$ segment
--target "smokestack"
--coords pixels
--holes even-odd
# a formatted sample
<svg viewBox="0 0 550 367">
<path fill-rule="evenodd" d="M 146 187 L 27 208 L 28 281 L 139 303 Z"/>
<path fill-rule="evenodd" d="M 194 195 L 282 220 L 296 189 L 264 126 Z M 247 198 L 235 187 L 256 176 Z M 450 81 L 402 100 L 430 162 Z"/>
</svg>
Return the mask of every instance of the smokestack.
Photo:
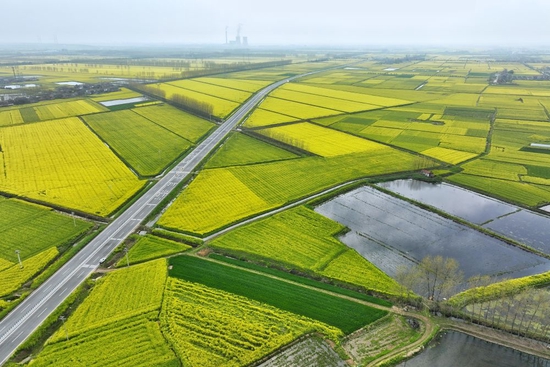
<svg viewBox="0 0 550 367">
<path fill-rule="evenodd" d="M 225 29 L 225 43 L 228 44 L 228 26 L 226 26 Z"/>
<path fill-rule="evenodd" d="M 241 45 L 241 39 L 240 35 L 242 26 L 242 24 L 238 24 L 236 40 L 235 40 L 237 45 Z"/>
</svg>

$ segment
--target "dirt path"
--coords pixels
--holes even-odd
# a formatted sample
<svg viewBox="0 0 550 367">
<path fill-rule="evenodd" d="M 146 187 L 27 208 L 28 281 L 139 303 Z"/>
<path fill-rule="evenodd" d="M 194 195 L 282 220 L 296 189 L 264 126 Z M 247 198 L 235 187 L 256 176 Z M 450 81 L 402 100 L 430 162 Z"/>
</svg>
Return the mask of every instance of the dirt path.
<svg viewBox="0 0 550 367">
<path fill-rule="evenodd" d="M 412 343 L 397 349 L 396 349 L 385 355 L 368 363 L 367 366 L 376 366 L 393 358 L 400 355 L 405 355 L 410 356 L 423 349 L 423 346 L 433 334 L 437 326 L 432 319 L 419 313 L 406 312 L 399 308 L 393 307 L 390 311 L 409 318 L 415 318 L 421 320 L 425 326 L 423 335 L 419 339 Z"/>
<path fill-rule="evenodd" d="M 419 313 L 406 312 L 398 307 L 387 307 L 361 300 L 348 296 L 336 293 L 330 291 L 299 283 L 286 279 L 280 278 L 274 275 L 265 273 L 255 270 L 245 268 L 206 257 L 202 257 L 203 259 L 234 268 L 239 269 L 285 282 L 305 288 L 313 290 L 358 303 L 374 308 L 398 314 L 409 318 L 413 318 L 421 321 L 424 325 L 424 333 L 418 340 L 413 343 L 393 351 L 376 360 L 372 361 L 368 366 L 374 366 L 386 360 L 402 353 L 410 350 L 413 352 L 420 348 L 432 334 L 436 326 L 433 322 L 432 319 Z"/>
<path fill-rule="evenodd" d="M 424 325 L 424 333 L 419 339 L 412 343 L 394 350 L 383 356 L 368 363 L 367 366 L 376 366 L 393 358 L 400 355 L 405 355 L 410 356 L 423 349 L 423 345 L 433 336 L 437 328 L 457 330 L 484 340 L 508 347 L 545 358 L 550 358 L 550 350 L 545 343 L 526 338 L 519 337 L 503 331 L 496 330 L 462 321 L 456 321 L 446 318 L 438 318 L 430 317 L 418 312 L 407 312 L 397 306 L 389 307 L 383 306 L 348 296 L 281 278 L 271 274 L 264 273 L 260 271 L 245 268 L 206 257 L 200 257 L 206 260 L 218 263 L 223 265 L 275 279 L 305 288 L 313 290 L 358 303 L 374 308 L 394 313 L 409 318 L 413 318 L 421 321 Z"/>
</svg>

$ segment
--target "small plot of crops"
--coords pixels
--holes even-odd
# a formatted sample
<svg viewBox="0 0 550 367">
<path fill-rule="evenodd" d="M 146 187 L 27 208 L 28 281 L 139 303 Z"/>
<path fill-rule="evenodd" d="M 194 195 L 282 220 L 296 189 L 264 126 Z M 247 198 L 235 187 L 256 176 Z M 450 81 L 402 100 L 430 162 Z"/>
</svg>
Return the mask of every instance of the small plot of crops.
<svg viewBox="0 0 550 367">
<path fill-rule="evenodd" d="M 0 196 L 0 257 L 14 263 L 18 262 L 15 250 L 20 251 L 20 257 L 24 260 L 54 246 L 66 244 L 91 227 L 90 223 L 64 215 L 59 214 L 48 208 L 33 204 L 29 204 L 15 199 L 5 199 Z"/>
<path fill-rule="evenodd" d="M 108 93 L 103 94 L 91 97 L 90 99 L 96 102 L 101 102 L 115 100 L 120 100 L 138 97 L 142 96 L 141 94 L 133 91 L 126 88 L 121 88 L 119 91 Z"/>
<path fill-rule="evenodd" d="M 183 191 L 174 204 L 169 207 L 159 220 L 160 225 L 168 228 L 183 229 L 188 232 L 201 233 L 206 233 L 218 227 L 257 212 L 273 207 L 273 205 L 267 202 L 252 191 L 230 171 L 225 169 L 216 169 L 202 171 L 188 188 Z"/>
<path fill-rule="evenodd" d="M 298 156 L 288 151 L 269 144 L 240 133 L 235 133 L 230 136 L 215 154 L 211 158 L 206 165 L 207 168 L 223 167 L 248 164 L 297 158 Z"/>
<path fill-rule="evenodd" d="M 204 234 L 233 222 L 270 209 L 352 179 L 372 175 L 416 169 L 420 166 L 433 165 L 433 162 L 425 162 L 418 157 L 387 147 L 371 152 L 326 158 L 314 157 L 226 168 L 204 170 L 197 177 L 180 195 L 160 218 L 159 225 L 183 231 Z"/>
<path fill-rule="evenodd" d="M 548 116 L 543 107 L 541 106 L 535 106 L 535 108 L 529 109 L 517 109 L 503 108 L 499 108 L 497 114 L 498 118 L 509 119 L 531 120 L 546 121 L 548 120 Z"/>
<path fill-rule="evenodd" d="M 385 146 L 334 130 L 307 123 L 300 123 L 260 130 L 260 133 L 271 138 L 313 153 L 321 156 L 328 157 L 363 152 L 371 152 L 388 149 Z"/>
<path fill-rule="evenodd" d="M 251 128 L 258 127 L 262 127 L 281 123 L 294 121 L 298 118 L 266 110 L 259 108 L 254 109 L 254 113 L 247 117 L 243 125 L 243 126 Z"/>
<path fill-rule="evenodd" d="M 161 305 L 163 290 L 167 275 L 166 262 L 163 258 L 154 261 L 114 271 L 99 280 L 88 297 L 66 321 L 62 330 L 58 330 L 49 340 L 50 343 L 64 340 L 67 332 L 71 338 L 87 331 L 111 324 L 113 322 L 145 314 L 159 309 Z"/>
<path fill-rule="evenodd" d="M 159 173 L 186 150 L 192 146 L 190 142 L 143 117 L 129 110 L 120 111 L 86 116 L 85 121 L 105 142 L 141 176 L 152 176 Z"/>
<path fill-rule="evenodd" d="M 306 333 L 316 331 L 336 337 L 341 335 L 341 331 L 315 320 L 297 315 L 254 300 L 199 284 L 169 277 L 161 314 L 161 326 L 164 334 L 183 363 L 190 366 L 210 366 L 214 367 L 247 365 L 255 361 Z M 209 267 L 206 263 L 207 273 Z"/>
<path fill-rule="evenodd" d="M 12 264 L 6 269 L 0 272 L 0 297 L 8 295 L 20 288 L 22 285 L 40 272 L 52 261 L 57 257 L 59 253 L 56 247 L 52 247 L 22 261 L 22 269 L 17 262 Z"/>
<path fill-rule="evenodd" d="M 0 190 L 42 201 L 101 215 L 108 214 L 116 209 L 144 185 L 77 117 L 28 125 L 21 125 L 0 129 L 0 144 L 2 148 L 0 155 L 1 166 L 6 168 L 0 174 Z"/>
<path fill-rule="evenodd" d="M 440 147 L 435 147 L 422 151 L 421 153 L 428 156 L 448 163 L 455 164 L 471 159 L 477 156 L 478 154 L 461 151 Z"/>
<path fill-rule="evenodd" d="M 157 258 L 166 256 L 185 251 L 191 248 L 190 246 L 177 242 L 165 239 L 150 235 L 146 235 L 142 237 L 140 236 L 128 252 L 128 257 L 122 257 L 116 266 L 125 266 L 127 263 L 134 264 Z"/>
<path fill-rule="evenodd" d="M 229 292 L 253 300 L 327 324 L 340 330 L 330 329 L 325 333 L 333 337 L 338 336 L 342 332 L 347 334 L 386 315 L 387 311 L 372 308 L 359 303 L 286 282 L 255 273 L 191 256 L 180 256 L 169 259 L 173 269 L 168 273 L 173 277 Z"/>
<path fill-rule="evenodd" d="M 176 134 L 191 142 L 195 143 L 208 133 L 216 125 L 203 119 L 177 109 L 168 105 L 158 105 L 134 109 L 132 111 Z"/>
<path fill-rule="evenodd" d="M 151 313 L 114 321 L 110 324 L 95 328 L 71 337 L 68 341 L 63 337 L 55 342 L 47 344 L 37 357 L 31 361 L 30 366 L 36 367 L 45 366 L 58 366 L 63 367 L 100 365 L 107 367 L 175 367 L 180 366 L 178 359 L 167 343 L 160 330 L 159 323 L 155 320 L 158 312 Z"/>
<path fill-rule="evenodd" d="M 195 81 L 218 86 L 245 91 L 251 93 L 255 92 L 272 83 L 271 81 L 255 80 L 237 79 L 227 78 L 220 78 L 203 77 L 195 79 Z"/>
<path fill-rule="evenodd" d="M 21 124 L 25 122 L 23 119 L 19 110 L 13 109 L 15 110 L 11 110 L 5 111 L 0 112 L 0 126 L 5 126 L 12 125 Z"/>
<path fill-rule="evenodd" d="M 395 294 L 399 287 L 397 283 L 385 273 L 368 261 L 354 250 L 349 249 L 331 261 L 322 272 L 322 275 L 349 283 L 354 284 L 383 293 L 390 294 Z"/>
<path fill-rule="evenodd" d="M 105 111 L 105 109 L 99 105 L 87 100 L 78 100 L 76 101 L 63 102 L 39 106 L 34 108 L 41 121 L 60 118 L 70 117 Z"/>
<path fill-rule="evenodd" d="M 210 245 L 219 248 L 238 251 L 260 256 L 295 266 L 300 268 L 318 271 L 325 268 L 329 262 L 342 253 L 347 248 L 332 236 L 343 230 L 342 226 L 337 223 L 327 219 L 304 207 L 297 208 L 288 210 L 265 219 L 234 230 L 214 240 Z"/>
<path fill-rule="evenodd" d="M 289 100 L 272 97 L 267 97 L 259 106 L 261 109 L 284 115 L 291 116 L 295 119 L 304 119 L 327 116 L 340 114 L 344 112 L 309 104 L 307 104 L 296 102 Z M 252 112 L 250 119 L 254 120 L 258 119 Z"/>
<path fill-rule="evenodd" d="M 0 296 L 7 295 L 16 290 L 38 273 L 51 261 L 58 255 L 57 246 L 65 245 L 91 227 L 92 224 L 55 213 L 51 209 L 26 203 L 13 199 L 0 198 Z M 16 251 L 18 251 L 24 267 L 20 268 Z"/>
<path fill-rule="evenodd" d="M 260 367 L 308 367 L 312 366 L 321 367 L 346 367 L 348 366 L 328 344 L 318 337 L 313 336 L 305 339 L 295 344 L 274 356 L 265 362 L 257 366 Z"/>
<path fill-rule="evenodd" d="M 54 103 L 50 102 L 43 102 L 24 106 L 17 109 L 13 108 L 9 110 L 0 112 L 0 126 L 35 122 L 83 115 L 106 111 L 108 110 L 100 105 L 89 100 L 70 100 L 72 101 L 58 102 Z"/>
<path fill-rule="evenodd" d="M 344 227 L 304 207 L 298 207 L 234 230 L 217 238 L 211 243 L 212 247 L 231 251 L 238 254 L 245 253 L 252 257 L 257 257 L 274 260 L 288 267 L 309 270 L 332 278 L 362 286 L 367 289 L 387 293 L 396 292 L 397 285 L 394 281 L 355 252 L 349 249 L 334 237 L 337 233 L 342 231 Z"/>
<path fill-rule="evenodd" d="M 281 88 L 284 89 L 303 93 L 308 95 L 314 99 L 318 96 L 325 96 L 337 100 L 351 101 L 369 105 L 373 105 L 379 107 L 384 107 L 393 106 L 410 103 L 410 101 L 401 99 L 383 97 L 362 93 L 355 93 L 351 92 L 318 87 L 299 83 L 288 83 Z M 370 108 L 364 108 L 365 110 Z"/>
<path fill-rule="evenodd" d="M 343 346 L 346 351 L 354 360 L 363 365 L 393 350 L 409 344 L 419 339 L 422 334 L 422 330 L 420 326 L 416 330 L 408 323 L 404 317 L 398 315 L 392 314 L 370 325 L 345 339 Z"/>
<path fill-rule="evenodd" d="M 500 110 L 502 108 L 507 109 L 530 110 L 541 110 L 542 106 L 540 105 L 539 98 L 535 97 L 518 95 L 490 94 L 483 93 L 479 100 L 479 107 L 485 107 L 496 108 Z"/>
<path fill-rule="evenodd" d="M 374 105 L 335 98 L 328 96 L 313 94 L 303 93 L 291 90 L 288 90 L 283 87 L 276 90 L 269 95 L 280 99 L 298 102 L 310 105 L 321 106 L 342 112 L 352 112 L 365 110 L 369 110 L 379 107 Z"/>
<path fill-rule="evenodd" d="M 538 206 L 550 201 L 550 191 L 544 187 L 540 187 L 527 183 L 489 178 L 465 174 L 458 174 L 448 177 L 448 180 L 459 185 L 470 187 L 476 190 L 487 193 L 492 196 L 496 196 L 508 201 L 517 202 L 532 206 Z"/>
<path fill-rule="evenodd" d="M 470 162 L 462 166 L 463 173 L 449 177 L 451 181 L 512 201 L 532 206 L 539 205 L 550 201 L 550 172 L 547 168 L 550 163 L 550 155 L 547 150 L 532 148 L 531 143 L 547 144 L 550 139 L 550 128 L 546 122 L 513 119 L 497 119 L 495 125 L 492 137 L 491 149 L 488 155 L 482 159 Z"/>
<path fill-rule="evenodd" d="M 433 148 L 444 148 L 462 152 L 460 157 L 445 157 L 449 163 L 458 163 L 476 155 L 464 154 L 465 153 L 482 153 L 486 147 L 486 139 L 490 125 L 488 119 L 491 114 L 484 110 L 457 108 L 452 109 L 448 108 L 450 114 L 418 113 L 413 105 L 393 110 L 367 112 L 343 118 L 331 124 L 330 118 L 319 121 L 327 120 L 330 127 L 362 136 L 381 142 L 397 146 L 417 152 L 423 152 Z M 437 149 L 428 153 L 435 154 L 434 158 L 444 157 L 444 150 Z M 463 113 L 476 118 L 469 119 L 465 116 L 457 114 Z M 488 120 L 479 120 L 486 117 Z"/>
<path fill-rule="evenodd" d="M 523 175 L 527 175 L 527 170 L 523 165 L 500 162 L 487 159 L 480 159 L 467 163 L 461 166 L 466 174 L 487 177 L 508 180 L 517 181 Z"/>
</svg>

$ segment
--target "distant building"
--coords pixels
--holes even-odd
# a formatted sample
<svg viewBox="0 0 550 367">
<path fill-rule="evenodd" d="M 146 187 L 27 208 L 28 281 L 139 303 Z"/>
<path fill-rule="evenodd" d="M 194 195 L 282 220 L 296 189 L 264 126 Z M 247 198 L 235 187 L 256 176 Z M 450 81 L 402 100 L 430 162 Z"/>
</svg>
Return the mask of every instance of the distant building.
<svg viewBox="0 0 550 367">
<path fill-rule="evenodd" d="M 433 172 L 429 170 L 423 169 L 420 173 L 425 176 L 431 178 L 435 177 L 434 176 Z"/>
<path fill-rule="evenodd" d="M 244 36 L 243 38 L 242 45 L 244 46 L 248 46 L 248 40 L 247 36 Z"/>
</svg>

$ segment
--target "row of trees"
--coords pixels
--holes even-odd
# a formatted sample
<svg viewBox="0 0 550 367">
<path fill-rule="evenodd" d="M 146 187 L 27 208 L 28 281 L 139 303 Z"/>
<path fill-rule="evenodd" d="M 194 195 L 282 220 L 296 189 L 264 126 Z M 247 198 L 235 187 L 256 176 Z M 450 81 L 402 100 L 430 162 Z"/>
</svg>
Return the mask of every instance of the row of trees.
<svg viewBox="0 0 550 367">
<path fill-rule="evenodd" d="M 469 317 L 471 321 L 476 321 L 492 327 L 503 329 L 519 335 L 526 335 L 542 337 L 547 340 L 550 340 L 550 315 L 547 311 L 550 307 L 550 292 L 546 289 L 528 288 L 517 294 L 507 294 L 503 296 L 498 295 L 493 299 L 485 302 L 473 303 L 463 308 L 463 313 Z"/>
<path fill-rule="evenodd" d="M 154 96 L 164 100 L 169 100 L 174 105 L 197 115 L 210 119 L 212 116 L 214 108 L 212 104 L 189 97 L 179 94 L 174 94 L 169 97 L 171 98 L 166 98 L 166 92 L 159 87 L 151 84 L 147 85 L 139 84 L 135 84 L 131 87 L 146 94 Z"/>
<path fill-rule="evenodd" d="M 398 269 L 396 278 L 403 287 L 403 292 L 402 296 L 410 302 L 419 301 L 415 293 L 427 299 L 427 305 L 434 311 L 440 311 L 447 315 L 459 317 L 477 323 L 511 332 L 518 335 L 524 335 L 544 340 L 550 341 L 550 313 L 546 312 L 550 309 L 550 292 L 547 288 L 527 287 L 522 288 L 504 287 L 487 287 L 498 280 L 489 276 L 476 276 L 465 281 L 457 260 L 437 256 L 433 257 L 427 256 L 417 266 Z M 448 300 L 449 297 L 464 287 L 472 288 L 468 297 Z M 505 282 L 505 279 L 498 279 L 499 282 Z"/>
<path fill-rule="evenodd" d="M 183 95 L 177 94 L 173 94 L 170 99 L 173 104 L 179 107 L 201 116 L 205 117 L 210 119 L 213 113 L 214 108 L 212 104 L 192 98 Z"/>
</svg>

